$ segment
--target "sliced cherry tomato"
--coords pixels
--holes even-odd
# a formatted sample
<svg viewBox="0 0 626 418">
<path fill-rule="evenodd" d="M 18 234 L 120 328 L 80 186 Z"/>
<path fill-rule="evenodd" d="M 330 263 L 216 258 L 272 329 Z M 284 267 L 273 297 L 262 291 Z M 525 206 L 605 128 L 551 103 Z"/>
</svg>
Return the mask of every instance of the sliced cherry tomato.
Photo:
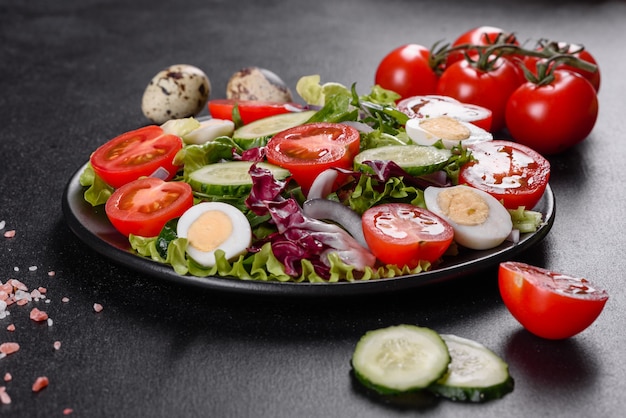
<svg viewBox="0 0 626 418">
<path fill-rule="evenodd" d="M 550 163 L 541 155 L 529 147 L 514 142 L 503 140 L 494 140 L 468 145 L 468 149 L 471 150 L 474 160 L 461 167 L 459 174 L 459 183 L 468 185 L 486 192 L 503 202 L 504 206 L 509 209 L 517 209 L 520 205 L 530 210 L 535 207 L 545 192 L 550 176 Z"/>
<path fill-rule="evenodd" d="M 413 96 L 400 101 L 397 105 L 398 109 L 412 118 L 422 119 L 443 116 L 449 116 L 459 120 L 471 123 L 485 130 L 490 131 L 492 123 L 492 111 L 481 106 L 471 104 L 463 103 L 451 97 L 434 95 L 426 95 L 424 96 Z"/>
<path fill-rule="evenodd" d="M 571 337 L 583 331 L 595 321 L 603 309 L 609 297 L 607 292 L 592 284 L 589 280 L 551 271 L 519 262 L 504 262 L 499 265 L 499 289 L 504 303 L 511 313 L 529 332 L 546 339 L 562 339 Z"/>
<path fill-rule="evenodd" d="M 147 237 L 157 236 L 168 221 L 180 216 L 193 205 L 192 188 L 185 182 L 167 182 L 157 178 L 145 177 L 126 184 L 113 192 L 105 206 L 105 211 L 112 225 L 121 233 L 126 236 L 130 234 Z"/>
<path fill-rule="evenodd" d="M 268 162 L 289 170 L 295 180 L 307 194 L 316 177 L 325 170 L 334 167 L 351 169 L 354 156 L 359 152 L 360 142 L 360 133 L 354 128 L 344 124 L 320 122 L 301 125 L 278 133 L 268 141 L 266 152 Z"/>
<path fill-rule="evenodd" d="M 403 98 L 418 95 L 435 94 L 438 77 L 430 62 L 430 50 L 423 46 L 415 44 L 408 44 L 396 48 L 383 58 L 378 67 L 375 76 L 375 83 L 384 88 L 396 92 Z"/>
<path fill-rule="evenodd" d="M 161 126 L 151 125 L 132 131 L 127 132 L 112 139 L 101 146 L 91 155 L 90 162 L 96 174 L 105 182 L 111 186 L 117 188 L 140 177 L 153 175 L 160 167 L 167 171 L 166 179 L 172 179 L 180 167 L 173 164 L 174 157 L 182 147 L 182 140 L 177 136 L 170 134 L 165 134 Z"/>
<path fill-rule="evenodd" d="M 483 46 L 488 47 L 497 44 L 509 44 L 519 46 L 519 42 L 514 35 L 498 27 L 490 26 L 481 26 L 469 30 L 461 35 L 452 43 L 451 47 L 459 47 L 465 45 Z M 479 52 L 476 50 L 458 49 L 449 53 L 446 61 L 447 67 L 456 62 L 464 59 L 465 52 L 471 56 L 477 56 Z M 482 51 L 486 49 L 485 47 Z"/>
<path fill-rule="evenodd" d="M 444 220 L 428 210 L 410 204 L 398 203 L 389 203 L 375 206 L 365 211 L 362 216 L 363 234 L 370 250 L 382 263 L 415 268 L 421 260 L 433 263 L 443 255 L 450 245 L 454 236 L 453 228 Z"/>
<path fill-rule="evenodd" d="M 544 155 L 558 154 L 584 140 L 592 131 L 598 116 L 599 105 L 596 92 L 590 82 L 580 75 L 566 70 L 554 70 L 553 75 L 553 80 L 546 84 L 537 85 L 531 82 L 527 82 L 514 91 L 508 101 L 506 108 L 506 125 L 511 135 L 515 141 L 528 146 Z"/>
<path fill-rule="evenodd" d="M 458 61 L 446 68 L 440 78 L 437 89 L 437 94 L 452 97 L 462 102 L 482 106 L 492 111 L 492 127 L 491 132 L 497 132 L 505 128 L 505 110 L 508 99 L 521 83 L 516 65 L 512 62 L 502 58 L 498 58 L 487 68 L 481 68 L 483 64 L 477 65 L 467 60 Z"/>
<path fill-rule="evenodd" d="M 556 46 L 560 52 L 570 54 L 582 60 L 597 66 L 596 60 L 593 55 L 579 45 L 573 44 L 567 44 L 563 42 L 558 42 Z M 595 71 L 590 71 L 572 66 L 564 63 L 560 63 L 555 68 L 569 70 L 584 76 L 593 86 L 597 93 L 600 87 L 601 79 L 601 74 L 599 68 Z M 537 63 L 543 60 L 539 57 L 525 56 L 523 62 L 527 69 L 536 75 L 537 71 Z M 537 50 L 542 50 L 542 47 L 538 47 Z"/>
<path fill-rule="evenodd" d="M 216 99 L 208 101 L 208 108 L 212 117 L 219 119 L 233 120 L 233 110 L 236 104 L 242 122 L 245 124 L 267 117 L 297 111 L 304 107 L 296 103 L 284 103 L 263 101 L 247 100 L 223 99 Z"/>
</svg>

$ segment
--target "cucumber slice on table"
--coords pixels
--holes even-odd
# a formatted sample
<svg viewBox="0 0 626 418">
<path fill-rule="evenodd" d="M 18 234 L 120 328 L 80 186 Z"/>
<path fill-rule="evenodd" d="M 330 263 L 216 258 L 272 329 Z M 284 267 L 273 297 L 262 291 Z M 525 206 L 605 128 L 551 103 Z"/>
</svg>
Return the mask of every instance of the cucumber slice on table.
<svg viewBox="0 0 626 418">
<path fill-rule="evenodd" d="M 254 162 L 244 161 L 231 161 L 226 162 L 210 164 L 192 172 L 189 176 L 188 182 L 194 191 L 210 195 L 225 196 L 243 196 L 249 193 L 252 188 L 252 179 L 249 173 L 250 168 Z M 290 172 L 280 167 L 266 163 L 257 163 L 257 166 L 271 171 L 275 179 L 279 180 L 283 180 L 290 176 Z"/>
<path fill-rule="evenodd" d="M 427 328 L 410 325 L 398 325 L 367 332 L 358 342 L 351 361 L 355 377 L 366 386 L 382 394 L 396 394 L 425 388 L 442 377 L 447 371 L 450 358 L 446 344 L 436 332 Z"/>
<path fill-rule="evenodd" d="M 279 132 L 305 123 L 317 112 L 310 109 L 310 111 L 295 112 L 276 115 L 260 119 L 243 126 L 235 130 L 233 134 L 233 140 L 251 140 L 271 136 Z"/>
<path fill-rule="evenodd" d="M 500 357 L 480 343 L 453 335 L 441 335 L 447 346 L 452 360 L 449 366 L 447 374 L 429 387 L 432 392 L 449 399 L 461 401 L 480 402 L 500 398 L 513 390 L 514 382 L 509 373 L 508 366 Z"/>
<path fill-rule="evenodd" d="M 429 174 L 439 170 L 445 165 L 452 154 L 450 150 L 446 149 L 440 149 L 432 146 L 412 145 L 392 145 L 368 149 L 361 152 L 355 157 L 354 162 L 355 170 L 369 171 L 369 168 L 362 163 L 365 161 L 393 161 L 411 175 L 416 176 Z"/>
</svg>

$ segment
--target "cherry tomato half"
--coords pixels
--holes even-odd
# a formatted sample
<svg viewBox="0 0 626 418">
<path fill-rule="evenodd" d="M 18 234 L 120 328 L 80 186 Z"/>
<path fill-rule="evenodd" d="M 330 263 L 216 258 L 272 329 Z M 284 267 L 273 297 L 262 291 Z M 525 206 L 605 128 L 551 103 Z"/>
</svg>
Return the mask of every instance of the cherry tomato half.
<svg viewBox="0 0 626 418">
<path fill-rule="evenodd" d="M 458 61 L 446 68 L 440 78 L 437 89 L 437 94 L 452 97 L 462 102 L 482 106 L 492 111 L 492 127 L 491 132 L 497 132 L 505 128 L 505 110 L 509 97 L 521 83 L 516 65 L 512 62 L 502 58 L 497 58 L 491 69 L 480 69 L 467 60 Z"/>
<path fill-rule="evenodd" d="M 180 216 L 193 205 L 192 188 L 185 182 L 167 182 L 157 178 L 145 177 L 126 184 L 113 192 L 105 206 L 105 211 L 112 225 L 122 234 L 126 236 L 130 234 L 147 237 L 157 236 L 168 221 Z"/>
<path fill-rule="evenodd" d="M 398 203 L 389 203 L 375 206 L 365 211 L 362 216 L 363 234 L 370 250 L 382 263 L 415 268 L 421 260 L 434 263 L 443 255 L 450 245 L 454 236 L 453 228 L 444 220 L 430 211 L 410 204 Z"/>
<path fill-rule="evenodd" d="M 491 131 L 492 121 L 492 113 L 489 109 L 476 105 L 464 103 L 450 97 L 434 95 L 427 95 L 423 96 L 413 96 L 399 101 L 397 105 L 398 109 L 410 117 L 420 119 L 437 117 L 445 115 L 463 121 L 471 123 L 487 131 Z"/>
<path fill-rule="evenodd" d="M 291 112 L 300 110 L 304 107 L 296 103 L 284 103 L 263 101 L 247 100 L 223 99 L 216 99 L 208 101 L 208 108 L 210 113 L 213 118 L 220 119 L 233 120 L 233 110 L 236 104 L 237 106 L 241 120 L 245 124 L 267 117 Z"/>
<path fill-rule="evenodd" d="M 504 206 L 509 209 L 517 209 L 520 205 L 530 210 L 539 202 L 545 191 L 550 177 L 550 163 L 541 155 L 529 147 L 511 141 L 495 140 L 467 145 L 475 160 L 468 163 L 461 167 L 459 174 L 459 183 L 468 185 L 486 192 L 503 202 Z"/>
<path fill-rule="evenodd" d="M 499 265 L 499 289 L 504 303 L 514 317 L 530 332 L 540 337 L 548 339 L 562 339 L 571 337 L 581 332 L 591 325 L 601 313 L 608 299 L 608 293 L 594 285 L 584 278 L 579 278 L 518 262 L 504 262 Z"/>
<path fill-rule="evenodd" d="M 286 169 L 290 171 L 294 179 L 301 187 L 306 194 L 316 177 L 322 172 L 333 167 L 351 169 L 354 156 L 359 152 L 360 142 L 360 133 L 354 128 L 345 124 L 320 122 L 306 124 L 285 130 L 273 136 L 268 142 L 266 149 L 266 155 L 268 162 Z"/>
<path fill-rule="evenodd" d="M 438 77 L 430 63 L 430 50 L 423 46 L 415 44 L 408 44 L 396 48 L 383 58 L 378 67 L 375 76 L 375 83 L 384 88 L 396 92 L 403 98 L 418 95 L 435 94 Z"/>
<path fill-rule="evenodd" d="M 599 107 L 597 94 L 590 82 L 580 75 L 566 70 L 554 70 L 554 78 L 549 84 L 537 85 L 531 82 L 527 82 L 514 91 L 508 101 L 505 114 L 507 128 L 515 141 L 528 146 L 544 155 L 557 154 L 564 151 L 585 139 L 591 132 L 597 119 Z"/>
<path fill-rule="evenodd" d="M 127 132 L 112 139 L 101 146 L 91 155 L 90 162 L 96 174 L 105 182 L 111 186 L 117 188 L 140 177 L 153 175 L 159 168 L 165 169 L 168 174 L 167 179 L 172 179 L 180 167 L 173 164 L 174 157 L 182 147 L 182 140 L 177 136 L 170 134 L 165 134 L 161 126 L 151 125 L 132 131 Z"/>
</svg>

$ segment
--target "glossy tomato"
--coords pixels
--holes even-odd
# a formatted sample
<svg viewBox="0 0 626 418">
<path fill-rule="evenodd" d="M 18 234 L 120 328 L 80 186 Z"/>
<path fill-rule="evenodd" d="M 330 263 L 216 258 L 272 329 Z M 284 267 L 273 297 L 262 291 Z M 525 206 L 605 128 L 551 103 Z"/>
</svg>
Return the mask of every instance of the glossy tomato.
<svg viewBox="0 0 626 418">
<path fill-rule="evenodd" d="M 146 177 L 130 182 L 114 191 L 105 206 L 105 211 L 112 225 L 121 233 L 126 236 L 130 234 L 147 237 L 157 236 L 168 221 L 180 216 L 193 205 L 192 188 L 185 182 L 167 182 L 157 178 Z"/>
<path fill-rule="evenodd" d="M 448 116 L 462 121 L 471 123 L 489 132 L 492 126 L 492 113 L 489 109 L 476 105 L 464 103 L 450 97 L 435 95 L 423 95 L 421 96 L 414 96 L 398 101 L 397 108 L 411 118 L 421 119 L 432 118 L 442 116 Z"/>
<path fill-rule="evenodd" d="M 364 212 L 362 216 L 363 234 L 371 252 L 383 263 L 414 268 L 418 265 L 421 260 L 433 263 L 443 255 L 450 245 L 454 236 L 453 228 L 444 220 L 428 210 L 410 204 L 398 203 L 389 203 L 375 206 Z"/>
<path fill-rule="evenodd" d="M 489 193 L 504 204 L 507 209 L 517 209 L 520 205 L 530 210 L 539 202 L 545 191 L 550 177 L 550 163 L 539 153 L 528 147 L 514 142 L 503 140 L 494 140 L 468 145 L 468 149 L 472 151 L 473 160 L 461 167 L 459 174 L 459 184 L 466 184 Z"/>
<path fill-rule="evenodd" d="M 142 176 L 150 176 L 161 168 L 167 171 L 166 179 L 172 179 L 179 168 L 173 162 L 175 156 L 182 147 L 182 140 L 177 136 L 165 133 L 161 127 L 152 125 L 119 135 L 101 146 L 91 155 L 90 162 L 95 173 L 105 182 L 115 188 L 119 187 Z"/>
<path fill-rule="evenodd" d="M 236 104 L 242 123 L 246 124 L 266 117 L 303 110 L 303 106 L 295 103 L 284 103 L 263 101 L 247 100 L 223 99 L 217 99 L 208 101 L 208 108 L 210 113 L 213 118 L 220 119 L 233 120 L 233 111 Z"/>
<path fill-rule="evenodd" d="M 430 62 L 431 54 L 429 49 L 423 46 L 415 44 L 407 44 L 395 49 L 383 58 L 378 67 L 375 76 L 375 83 L 386 89 L 391 90 L 397 93 L 403 98 L 418 95 L 435 94 L 438 77 Z"/>
<path fill-rule="evenodd" d="M 486 69 L 467 60 L 457 61 L 446 69 L 441 76 L 437 88 L 437 94 L 452 97 L 462 102 L 479 105 L 492 111 L 492 125 L 491 132 L 497 132 L 505 128 L 505 110 L 508 99 L 520 84 L 520 79 L 516 65 L 506 59 L 493 57 L 494 61 Z"/>
<path fill-rule="evenodd" d="M 594 285 L 585 279 L 551 271 L 519 262 L 504 262 L 499 265 L 499 287 L 502 298 L 506 306 L 514 317 L 530 332 L 538 336 L 548 339 L 562 339 L 571 337 L 581 332 L 593 323 L 600 314 L 608 299 L 608 293 Z"/>
<path fill-rule="evenodd" d="M 592 71 L 580 68 L 564 63 L 558 63 L 555 68 L 573 71 L 583 76 L 593 85 L 594 89 L 598 92 L 600 87 L 601 79 L 601 74 L 594 56 L 580 45 L 572 44 L 567 44 L 563 42 L 560 42 L 553 46 L 556 53 L 570 54 L 575 57 L 583 61 L 587 62 L 596 66 L 596 71 Z M 523 63 L 533 74 L 537 75 L 537 64 L 542 61 L 545 62 L 545 59 L 528 55 L 523 58 Z M 543 50 L 542 45 L 536 49 L 539 50 Z"/>
<path fill-rule="evenodd" d="M 591 132 L 597 119 L 599 106 L 596 92 L 591 83 L 579 74 L 564 70 L 555 70 L 553 73 L 554 79 L 548 84 L 537 85 L 531 82 L 525 83 L 513 92 L 506 106 L 506 125 L 512 137 L 518 142 L 528 146 L 545 155 L 556 154 L 562 152 L 585 139 Z"/>
<path fill-rule="evenodd" d="M 285 130 L 273 136 L 268 142 L 266 149 L 266 155 L 268 162 L 289 170 L 297 183 L 302 187 L 303 191 L 307 193 L 316 177 L 325 170 L 335 167 L 346 169 L 351 169 L 354 156 L 359 153 L 360 141 L 360 133 L 354 128 L 345 124 L 320 122 L 318 123 L 309 123 Z"/>
<path fill-rule="evenodd" d="M 519 42 L 514 35 L 498 27 L 490 26 L 481 26 L 471 29 L 461 35 L 452 43 L 451 47 L 456 49 L 448 54 L 446 64 L 449 66 L 456 62 L 464 59 L 464 54 L 467 53 L 471 56 L 477 56 L 478 52 L 459 47 L 466 45 L 483 46 L 487 47 L 497 44 L 509 44 L 519 46 Z"/>
</svg>

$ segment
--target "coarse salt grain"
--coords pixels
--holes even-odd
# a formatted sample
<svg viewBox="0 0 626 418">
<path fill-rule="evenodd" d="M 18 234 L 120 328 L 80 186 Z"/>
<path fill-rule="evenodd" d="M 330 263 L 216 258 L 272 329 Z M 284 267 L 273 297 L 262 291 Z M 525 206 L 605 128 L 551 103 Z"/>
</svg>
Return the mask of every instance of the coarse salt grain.
<svg viewBox="0 0 626 418">
<path fill-rule="evenodd" d="M 63 297 L 61 301 L 64 303 L 68 303 L 70 299 L 67 297 Z"/>
<path fill-rule="evenodd" d="M 34 266 L 30 266 L 29 269 L 28 267 L 29 271 L 33 272 L 31 271 L 35 271 L 39 268 L 38 267 L 33 265 Z"/>
<path fill-rule="evenodd" d="M 6 387 L 4 386 L 0 386 L 0 403 L 4 404 L 5 405 L 11 404 L 11 399 L 9 395 L 6 391 Z"/>
<path fill-rule="evenodd" d="M 49 278 L 50 277 L 56 276 L 54 275 L 56 274 L 55 271 L 49 271 L 48 274 Z"/>
<path fill-rule="evenodd" d="M 19 351 L 20 347 L 18 343 L 14 342 L 7 342 L 0 344 L 0 353 L 7 355 L 12 354 L 18 351 Z"/>
<path fill-rule="evenodd" d="M 37 322 L 46 321 L 48 318 L 48 314 L 44 311 L 42 311 L 37 308 L 33 308 L 30 313 L 30 319 L 33 320 Z"/>
<path fill-rule="evenodd" d="M 101 312 L 103 310 L 103 306 L 102 305 L 98 303 L 94 303 L 93 308 L 95 312 Z"/>
<path fill-rule="evenodd" d="M 51 318 L 47 318 L 47 324 L 50 328 L 53 324 L 53 320 Z"/>
<path fill-rule="evenodd" d="M 15 237 L 16 233 L 16 231 L 14 230 L 9 230 L 5 232 L 4 235 L 5 238 L 11 238 Z"/>
<path fill-rule="evenodd" d="M 9 324 L 6 329 L 7 329 L 7 331 L 11 332 L 15 331 L 16 328 L 14 324 Z"/>
<path fill-rule="evenodd" d="M 65 415 L 69 415 L 73 413 L 73 409 L 71 408 L 66 408 L 63 410 L 63 414 Z"/>
<path fill-rule="evenodd" d="M 4 381 L 7 382 L 11 381 L 12 379 L 12 375 L 8 372 L 6 373 L 5 373 L 4 377 Z"/>
<path fill-rule="evenodd" d="M 32 390 L 34 392 L 38 392 L 47 387 L 49 383 L 49 379 L 45 376 L 41 376 L 36 378 L 35 382 L 33 383 Z"/>
<path fill-rule="evenodd" d="M 0 230 L 5 228 L 6 224 L 6 222 L 7 221 L 3 220 L 1 221 L 0 222 Z"/>
<path fill-rule="evenodd" d="M 55 341 L 53 344 L 53 346 L 55 350 L 59 350 L 61 347 L 61 341 Z"/>
</svg>

